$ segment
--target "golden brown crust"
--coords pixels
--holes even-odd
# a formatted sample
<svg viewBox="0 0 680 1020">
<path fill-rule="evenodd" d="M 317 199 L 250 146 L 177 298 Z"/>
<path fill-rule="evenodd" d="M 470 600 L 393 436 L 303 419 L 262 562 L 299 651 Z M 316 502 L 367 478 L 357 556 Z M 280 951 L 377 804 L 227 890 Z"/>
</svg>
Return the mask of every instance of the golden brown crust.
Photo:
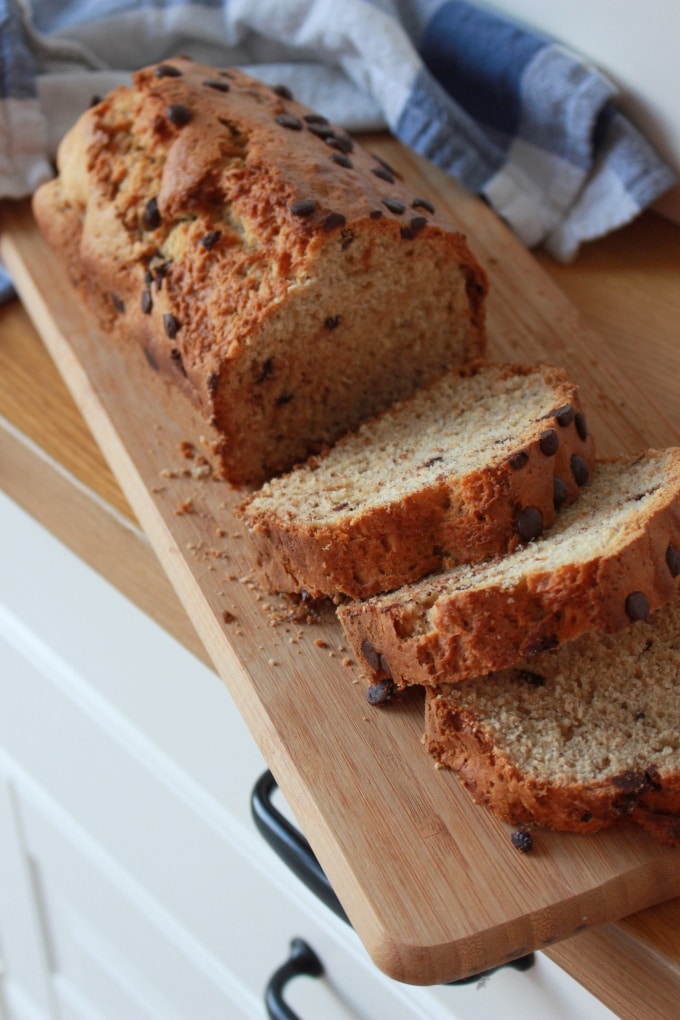
<svg viewBox="0 0 680 1020">
<path fill-rule="evenodd" d="M 408 335 L 425 349 L 426 288 L 418 282 L 407 290 L 414 266 L 426 267 L 435 287 L 429 299 L 440 319 L 423 379 L 483 353 L 485 277 L 461 236 L 375 157 L 301 105 L 236 70 L 220 71 L 179 58 L 136 73 L 133 88 L 119 88 L 84 115 L 59 148 L 60 178 L 39 188 L 34 201 L 35 215 L 49 243 L 66 256 L 70 274 L 107 331 L 138 337 L 150 362 L 180 382 L 224 436 L 218 450 L 227 476 L 236 484 L 254 484 L 307 455 L 419 383 L 417 354 L 409 367 Z M 400 374 L 389 359 L 394 350 L 405 351 L 406 365 Z M 345 356 L 350 380 L 341 382 L 337 361 Z M 382 316 L 385 335 L 375 337 Z M 396 304 L 404 320 L 397 329 Z M 366 281 L 376 295 L 372 307 Z"/>
<path fill-rule="evenodd" d="M 553 389 L 552 409 L 571 408 L 567 424 L 561 425 L 550 415 L 535 421 L 528 421 L 510 454 L 505 448 L 501 458 L 490 448 L 488 463 L 464 474 L 440 476 L 421 488 L 337 519 L 309 522 L 294 513 L 283 514 L 247 499 L 237 511 L 250 530 L 261 582 L 272 591 L 295 592 L 306 590 L 310 595 L 364 599 L 378 592 L 390 591 L 445 567 L 487 559 L 513 550 L 522 540 L 518 524 L 528 507 L 539 514 L 542 528 L 548 529 L 555 519 L 555 479 L 561 480 L 560 505 L 569 505 L 580 491 L 572 467 L 572 458 L 578 457 L 587 475 L 595 468 L 595 451 L 592 436 L 582 428 L 581 436 L 576 425 L 579 415 L 584 422 L 578 391 L 561 370 L 546 366 L 503 366 L 503 376 L 540 374 Z M 557 453 L 546 455 L 541 448 L 542 438 L 550 429 L 560 436 Z M 410 401 L 386 413 L 408 417 Z M 350 606 L 341 619 L 351 627 L 352 613 L 362 611 Z M 480 364 L 475 370 L 482 376 L 485 370 Z"/>
<path fill-rule="evenodd" d="M 365 674 L 375 683 L 389 674 L 398 688 L 411 684 L 436 685 L 503 669 L 525 656 L 557 647 L 587 632 L 616 633 L 635 619 L 635 605 L 629 597 L 642 594 L 645 616 L 669 602 L 680 587 L 680 577 L 670 570 L 667 560 L 669 547 L 680 549 L 680 491 L 677 464 L 669 473 L 669 490 L 663 490 L 626 541 L 617 545 L 615 553 L 600 547 L 587 559 L 546 570 L 537 563 L 510 586 L 490 577 L 483 585 L 440 593 L 426 579 L 410 598 L 396 597 L 342 606 L 338 612 L 343 628 Z M 662 455 L 649 451 L 652 461 Z M 427 607 L 427 621 L 420 608 Z"/>
</svg>

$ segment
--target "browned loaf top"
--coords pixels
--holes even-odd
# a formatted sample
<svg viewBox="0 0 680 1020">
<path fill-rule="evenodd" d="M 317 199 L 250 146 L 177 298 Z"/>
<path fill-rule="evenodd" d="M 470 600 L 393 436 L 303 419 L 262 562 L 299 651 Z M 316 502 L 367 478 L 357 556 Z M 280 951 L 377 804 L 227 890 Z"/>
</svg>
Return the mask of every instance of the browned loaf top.
<svg viewBox="0 0 680 1020">
<path fill-rule="evenodd" d="M 512 824 L 535 823 L 565 831 L 592 832 L 629 817 L 664 842 L 680 846 L 680 598 L 676 598 L 663 609 L 615 634 L 590 633 L 552 652 L 541 653 L 499 673 L 427 690 L 424 744 L 440 765 L 454 769 L 477 802 L 493 810 L 501 819 Z"/>
<path fill-rule="evenodd" d="M 65 256 L 71 276 L 107 331 L 140 339 L 152 367 L 166 370 L 195 400 L 221 436 L 216 448 L 226 477 L 235 484 L 253 485 L 314 453 L 365 418 L 447 369 L 484 354 L 483 301 L 487 282 L 461 234 L 439 216 L 427 198 L 413 193 L 393 170 L 323 118 L 292 99 L 285 88 L 271 89 L 237 70 L 218 70 L 180 58 L 137 72 L 132 87 L 120 87 L 84 114 L 62 143 L 58 154 L 59 177 L 38 190 L 33 204 L 36 218 L 49 243 Z"/>
<path fill-rule="evenodd" d="M 341 606 L 337 611 L 347 636 L 364 671 L 375 682 L 390 675 L 397 687 L 413 684 L 435 685 L 501 669 L 530 654 L 554 647 L 585 632 L 599 630 L 614 634 L 673 599 L 680 583 L 680 447 L 627 460 L 600 464 L 576 502 L 564 510 L 548 534 L 504 557 L 434 575 L 391 594 Z"/>
<path fill-rule="evenodd" d="M 576 389 L 561 369 L 545 366 L 479 365 L 472 369 L 448 373 L 341 439 L 331 450 L 269 483 L 244 501 L 237 512 L 250 528 L 261 581 L 272 590 L 361 598 L 394 588 L 448 565 L 482 559 L 508 551 L 551 526 L 557 508 L 572 502 L 594 465 L 594 447 Z"/>
</svg>

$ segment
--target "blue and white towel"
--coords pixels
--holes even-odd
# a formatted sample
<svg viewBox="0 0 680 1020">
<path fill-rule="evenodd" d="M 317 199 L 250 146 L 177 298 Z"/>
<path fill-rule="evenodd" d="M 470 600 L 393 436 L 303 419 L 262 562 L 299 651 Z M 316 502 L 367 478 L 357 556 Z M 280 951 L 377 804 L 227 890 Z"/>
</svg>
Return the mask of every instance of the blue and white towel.
<svg viewBox="0 0 680 1020">
<path fill-rule="evenodd" d="M 57 142 L 95 94 L 103 94 L 137 68 L 182 53 L 216 66 L 239 65 L 268 82 L 288 84 L 296 96 L 352 131 L 388 128 L 401 140 L 483 196 L 528 247 L 543 246 L 562 262 L 573 257 L 581 244 L 626 223 L 676 182 L 673 174 L 633 124 L 616 107 L 616 87 L 593 66 L 554 41 L 512 23 L 489 7 L 463 0 L 63 0 L 0 0 L 0 197 L 22 197 L 49 176 Z"/>
</svg>

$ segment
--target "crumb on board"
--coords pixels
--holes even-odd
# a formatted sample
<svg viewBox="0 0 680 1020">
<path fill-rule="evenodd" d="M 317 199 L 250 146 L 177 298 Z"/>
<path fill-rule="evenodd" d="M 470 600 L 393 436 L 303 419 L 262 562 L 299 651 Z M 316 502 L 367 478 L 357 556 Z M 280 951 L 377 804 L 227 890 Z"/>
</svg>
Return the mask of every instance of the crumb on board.
<svg viewBox="0 0 680 1020">
<path fill-rule="evenodd" d="M 175 508 L 174 513 L 176 516 L 180 516 L 188 514 L 192 514 L 196 512 L 194 507 L 193 500 L 190 498 L 183 501 Z"/>
</svg>

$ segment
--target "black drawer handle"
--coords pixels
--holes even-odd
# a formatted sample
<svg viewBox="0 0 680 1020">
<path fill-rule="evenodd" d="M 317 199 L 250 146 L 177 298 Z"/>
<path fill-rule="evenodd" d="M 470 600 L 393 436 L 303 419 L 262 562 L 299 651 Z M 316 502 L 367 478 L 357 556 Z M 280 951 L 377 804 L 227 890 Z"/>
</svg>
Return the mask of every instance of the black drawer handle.
<svg viewBox="0 0 680 1020">
<path fill-rule="evenodd" d="M 271 772 L 267 770 L 258 778 L 251 795 L 251 811 L 257 828 L 265 840 L 296 876 L 327 906 L 342 919 L 349 923 L 347 916 L 305 837 L 283 816 L 273 804 L 271 798 L 278 785 Z M 468 977 L 449 982 L 448 985 L 461 985 L 474 983 L 505 967 L 510 967 L 523 973 L 534 965 L 534 953 L 529 954 Z"/>
<path fill-rule="evenodd" d="M 309 844 L 300 831 L 296 829 L 272 803 L 272 796 L 277 787 L 276 781 L 268 769 L 258 778 L 251 795 L 251 811 L 256 827 L 267 843 L 299 879 L 328 907 L 343 920 L 349 923 L 347 916 Z"/>
<path fill-rule="evenodd" d="M 317 978 L 322 976 L 324 972 L 323 965 L 317 955 L 305 941 L 297 937 L 291 940 L 289 958 L 274 972 L 267 985 L 265 993 L 265 1004 L 269 1020 L 299 1020 L 298 1015 L 291 1010 L 284 1000 L 283 996 L 286 984 L 295 977 L 303 975 Z"/>
</svg>

